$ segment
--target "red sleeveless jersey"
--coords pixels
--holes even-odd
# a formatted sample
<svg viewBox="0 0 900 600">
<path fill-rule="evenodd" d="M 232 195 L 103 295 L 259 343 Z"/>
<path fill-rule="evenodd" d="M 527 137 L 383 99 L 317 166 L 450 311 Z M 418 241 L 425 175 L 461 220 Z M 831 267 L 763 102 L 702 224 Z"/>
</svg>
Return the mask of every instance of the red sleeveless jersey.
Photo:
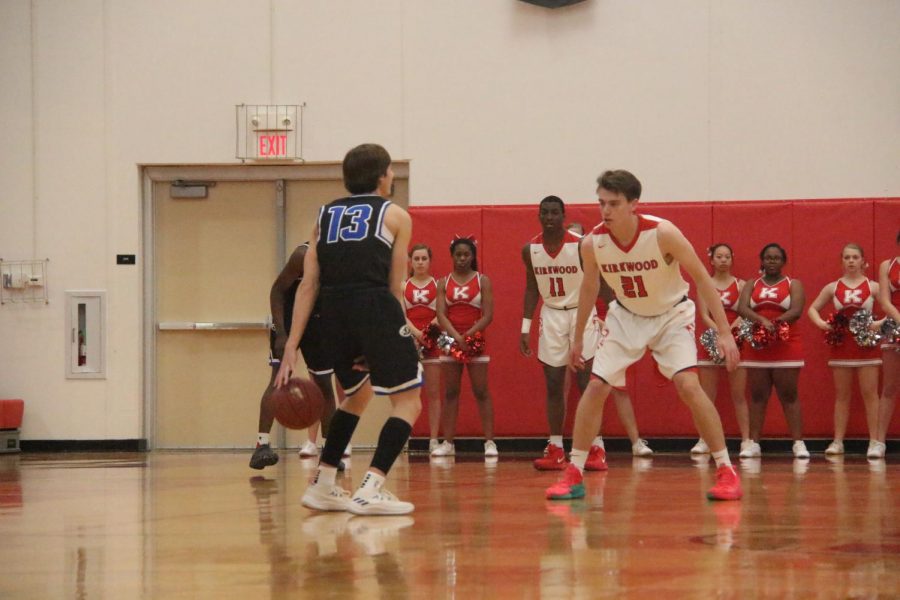
<svg viewBox="0 0 900 600">
<path fill-rule="evenodd" d="M 407 317 L 417 329 L 421 330 L 433 320 L 436 314 L 437 286 L 436 280 L 432 277 L 421 288 L 411 278 L 406 281 L 404 287 L 404 306 Z"/>
<path fill-rule="evenodd" d="M 733 323 L 738 316 L 735 309 L 738 303 L 739 295 L 738 278 L 733 278 L 731 283 L 727 287 L 723 289 L 716 288 L 725 310 L 727 320 L 729 324 Z"/>
<path fill-rule="evenodd" d="M 804 366 L 802 342 L 795 322 L 790 327 L 790 335 L 788 340 L 774 342 L 762 349 L 753 349 L 746 345 L 743 352 L 741 365 L 746 367 L 779 368 L 795 368 Z M 776 320 L 791 307 L 791 300 L 790 291 L 791 281 L 789 277 L 784 277 L 775 284 L 766 284 L 762 277 L 754 281 L 750 301 L 750 307 L 758 314 L 770 320 Z"/>
<path fill-rule="evenodd" d="M 445 277 L 445 296 L 447 308 L 447 316 L 454 328 L 463 336 L 482 316 L 481 303 L 481 294 L 480 273 L 475 272 L 469 280 L 461 284 L 456 281 L 450 273 Z"/>
<path fill-rule="evenodd" d="M 841 279 L 836 282 L 833 298 L 833 305 L 836 312 L 843 313 L 848 319 L 860 309 L 872 310 L 875 298 L 871 291 L 871 282 L 867 279 L 854 287 L 849 286 Z M 863 348 L 856 344 L 848 332 L 842 344 L 829 347 L 829 356 L 828 365 L 834 367 L 844 367 L 875 366 L 881 364 L 880 351 L 878 347 L 870 348 Z"/>
<path fill-rule="evenodd" d="M 858 285 L 854 287 L 850 287 L 841 279 L 836 282 L 833 300 L 835 310 L 842 312 L 848 317 L 852 316 L 856 312 L 861 309 L 872 311 L 875 299 L 871 291 L 870 281 L 868 279 L 864 280 Z"/>
</svg>

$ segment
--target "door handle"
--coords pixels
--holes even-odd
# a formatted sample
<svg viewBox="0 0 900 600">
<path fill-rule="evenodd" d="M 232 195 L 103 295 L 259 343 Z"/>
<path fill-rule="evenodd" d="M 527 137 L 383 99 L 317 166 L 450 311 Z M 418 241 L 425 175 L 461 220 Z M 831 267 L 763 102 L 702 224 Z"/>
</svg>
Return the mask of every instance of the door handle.
<svg viewBox="0 0 900 600">
<path fill-rule="evenodd" d="M 158 323 L 158 330 L 180 331 L 201 330 L 214 330 L 218 331 L 227 330 L 266 330 L 270 328 L 270 321 L 263 321 L 261 322 L 162 322 Z"/>
</svg>

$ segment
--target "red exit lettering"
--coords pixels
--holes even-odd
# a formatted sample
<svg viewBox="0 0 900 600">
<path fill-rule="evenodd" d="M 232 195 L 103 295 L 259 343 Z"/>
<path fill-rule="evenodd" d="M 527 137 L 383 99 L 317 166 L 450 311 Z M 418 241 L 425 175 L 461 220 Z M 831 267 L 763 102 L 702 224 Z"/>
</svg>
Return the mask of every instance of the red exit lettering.
<svg viewBox="0 0 900 600">
<path fill-rule="evenodd" d="M 259 151 L 259 156 L 269 157 L 276 156 L 287 156 L 287 135 L 262 135 L 258 137 Z"/>
</svg>

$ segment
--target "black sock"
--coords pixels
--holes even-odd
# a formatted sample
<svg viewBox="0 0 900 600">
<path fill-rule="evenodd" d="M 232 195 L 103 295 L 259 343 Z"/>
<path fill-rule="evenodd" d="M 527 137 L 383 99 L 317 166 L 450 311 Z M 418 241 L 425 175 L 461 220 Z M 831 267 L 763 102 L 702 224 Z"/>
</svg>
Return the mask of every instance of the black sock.
<svg viewBox="0 0 900 600">
<path fill-rule="evenodd" d="M 380 470 L 386 475 L 401 452 L 411 433 L 412 426 L 402 419 L 395 417 L 390 417 L 381 430 L 377 447 L 370 467 Z"/>
<path fill-rule="evenodd" d="M 350 441 L 360 418 L 361 417 L 337 408 L 332 417 L 327 438 L 321 454 L 320 462 L 333 467 L 339 467 L 343 453 Z"/>
</svg>

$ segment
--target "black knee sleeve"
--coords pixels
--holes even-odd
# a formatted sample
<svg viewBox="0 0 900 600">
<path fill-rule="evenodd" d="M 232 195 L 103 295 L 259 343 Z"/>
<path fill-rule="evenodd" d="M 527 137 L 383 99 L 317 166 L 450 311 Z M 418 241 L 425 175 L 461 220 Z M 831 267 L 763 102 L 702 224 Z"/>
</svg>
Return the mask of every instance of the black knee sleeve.
<svg viewBox="0 0 900 600">
<path fill-rule="evenodd" d="M 325 445 L 323 449 L 320 461 L 330 466 L 337 467 L 339 466 L 343 453 L 350 441 L 357 425 L 360 417 L 337 408 L 332 417 Z"/>
<path fill-rule="evenodd" d="M 381 470 L 386 476 L 410 436 L 412 425 L 397 417 L 391 417 L 385 423 L 380 433 L 378 444 L 370 467 Z"/>
</svg>

